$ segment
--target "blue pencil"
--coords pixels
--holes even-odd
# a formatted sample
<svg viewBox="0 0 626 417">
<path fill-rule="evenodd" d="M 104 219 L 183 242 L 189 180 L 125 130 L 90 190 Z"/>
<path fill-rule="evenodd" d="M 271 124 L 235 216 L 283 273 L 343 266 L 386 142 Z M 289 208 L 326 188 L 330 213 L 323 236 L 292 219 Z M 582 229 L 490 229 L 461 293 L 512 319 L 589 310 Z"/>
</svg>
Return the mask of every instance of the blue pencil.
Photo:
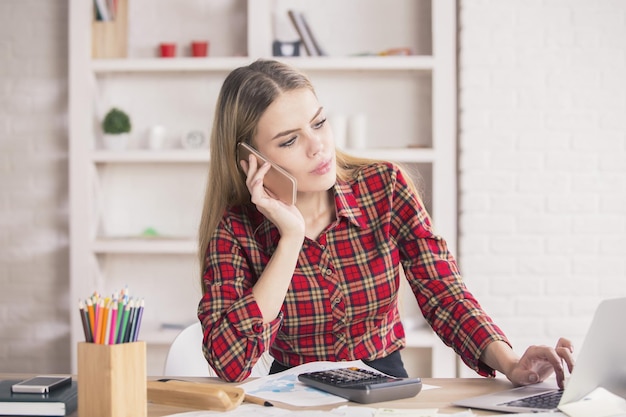
<svg viewBox="0 0 626 417">
<path fill-rule="evenodd" d="M 138 340 L 138 336 L 142 318 L 143 311 L 144 309 L 145 303 L 143 299 L 141 299 L 138 309 L 135 321 L 136 325 L 135 326 L 134 333 L 132 339 L 133 342 L 136 342 Z"/>
<path fill-rule="evenodd" d="M 131 338 L 133 334 L 136 323 L 136 319 L 137 311 L 136 302 L 133 298 L 129 303 L 130 307 L 130 312 L 128 321 L 128 325 L 126 330 L 124 338 L 124 343 L 133 341 Z"/>
</svg>

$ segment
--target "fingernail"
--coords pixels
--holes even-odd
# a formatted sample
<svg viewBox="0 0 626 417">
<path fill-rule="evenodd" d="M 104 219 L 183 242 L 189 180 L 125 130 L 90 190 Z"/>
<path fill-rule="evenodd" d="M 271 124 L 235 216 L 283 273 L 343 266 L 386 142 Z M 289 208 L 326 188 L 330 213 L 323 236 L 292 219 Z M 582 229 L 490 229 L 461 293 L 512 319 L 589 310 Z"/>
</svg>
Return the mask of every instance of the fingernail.
<svg viewBox="0 0 626 417">
<path fill-rule="evenodd" d="M 536 374 L 531 374 L 529 377 L 529 382 L 533 383 L 537 382 L 538 379 Z"/>
</svg>

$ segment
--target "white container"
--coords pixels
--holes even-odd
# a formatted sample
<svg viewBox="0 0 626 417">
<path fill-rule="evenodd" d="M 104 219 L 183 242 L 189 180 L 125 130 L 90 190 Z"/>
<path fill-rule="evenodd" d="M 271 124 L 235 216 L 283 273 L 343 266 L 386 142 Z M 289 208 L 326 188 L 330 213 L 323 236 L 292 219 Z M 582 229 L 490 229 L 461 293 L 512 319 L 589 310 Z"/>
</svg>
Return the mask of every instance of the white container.
<svg viewBox="0 0 626 417">
<path fill-rule="evenodd" d="M 148 145 L 149 149 L 156 150 L 162 149 L 164 147 L 166 131 L 164 127 L 159 125 L 156 125 L 149 128 L 148 133 Z"/>
<path fill-rule="evenodd" d="M 341 149 L 345 149 L 347 145 L 347 116 L 340 114 L 332 114 L 329 118 L 330 124 L 334 137 L 335 147 Z"/>
<path fill-rule="evenodd" d="M 103 144 L 105 149 L 113 151 L 119 151 L 127 149 L 127 145 L 129 138 L 129 134 L 125 133 L 121 134 L 103 134 Z"/>
<path fill-rule="evenodd" d="M 367 146 L 367 120 L 365 114 L 360 113 L 350 117 L 348 124 L 348 144 L 351 149 L 365 149 Z"/>
</svg>

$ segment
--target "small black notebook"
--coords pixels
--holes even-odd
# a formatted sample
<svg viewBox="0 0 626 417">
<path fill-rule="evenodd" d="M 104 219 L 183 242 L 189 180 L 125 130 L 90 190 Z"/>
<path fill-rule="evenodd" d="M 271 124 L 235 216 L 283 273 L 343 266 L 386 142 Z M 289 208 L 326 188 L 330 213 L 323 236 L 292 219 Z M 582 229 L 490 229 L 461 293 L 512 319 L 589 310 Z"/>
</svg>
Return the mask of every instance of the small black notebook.
<svg viewBox="0 0 626 417">
<path fill-rule="evenodd" d="M 17 415 L 32 416 L 63 416 L 71 414 L 77 407 L 77 381 L 72 381 L 71 385 L 54 390 L 47 394 L 13 393 L 11 390 L 11 386 L 16 383 L 21 382 L 21 380 L 4 380 L 0 382 L 0 416 L 13 416 Z"/>
</svg>

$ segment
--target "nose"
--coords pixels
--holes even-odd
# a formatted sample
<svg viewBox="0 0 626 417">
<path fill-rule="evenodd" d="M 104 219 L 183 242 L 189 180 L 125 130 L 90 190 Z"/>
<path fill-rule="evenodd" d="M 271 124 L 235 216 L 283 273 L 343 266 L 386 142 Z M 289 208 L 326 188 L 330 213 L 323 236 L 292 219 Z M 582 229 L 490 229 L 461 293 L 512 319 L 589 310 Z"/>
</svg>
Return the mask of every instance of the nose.
<svg viewBox="0 0 626 417">
<path fill-rule="evenodd" d="M 323 139 L 322 136 L 315 131 L 307 133 L 307 152 L 309 157 L 314 157 L 324 149 Z"/>
</svg>

